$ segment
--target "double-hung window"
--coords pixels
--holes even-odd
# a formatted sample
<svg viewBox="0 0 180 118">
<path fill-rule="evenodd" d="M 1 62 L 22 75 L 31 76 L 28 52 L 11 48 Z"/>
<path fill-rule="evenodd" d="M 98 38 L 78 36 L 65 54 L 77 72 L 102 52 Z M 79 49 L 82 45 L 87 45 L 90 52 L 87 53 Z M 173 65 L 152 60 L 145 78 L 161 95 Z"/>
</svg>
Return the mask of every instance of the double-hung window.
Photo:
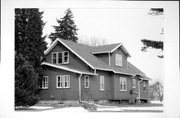
<svg viewBox="0 0 180 118">
<path fill-rule="evenodd" d="M 48 76 L 44 76 L 42 82 L 42 89 L 48 89 Z"/>
<path fill-rule="evenodd" d="M 136 88 L 136 79 L 132 79 L 132 88 Z"/>
<path fill-rule="evenodd" d="M 116 54 L 115 58 L 115 62 L 116 66 L 122 66 L 122 55 L 118 54 Z"/>
<path fill-rule="evenodd" d="M 57 63 L 57 53 L 52 53 L 52 63 Z"/>
<path fill-rule="evenodd" d="M 120 77 L 120 91 L 127 91 L 127 81 L 125 77 Z"/>
<path fill-rule="evenodd" d="M 59 64 L 68 64 L 69 62 L 69 52 L 67 51 L 63 51 L 61 52 L 53 52 L 52 55 L 52 63 Z"/>
<path fill-rule="evenodd" d="M 84 77 L 84 86 L 85 88 L 89 88 L 89 77 L 90 76 L 86 75 Z"/>
<path fill-rule="evenodd" d="M 103 91 L 104 91 L 104 76 L 100 76 L 100 90 Z"/>
<path fill-rule="evenodd" d="M 68 75 L 58 75 L 56 78 L 56 88 L 70 88 L 70 76 Z"/>
</svg>

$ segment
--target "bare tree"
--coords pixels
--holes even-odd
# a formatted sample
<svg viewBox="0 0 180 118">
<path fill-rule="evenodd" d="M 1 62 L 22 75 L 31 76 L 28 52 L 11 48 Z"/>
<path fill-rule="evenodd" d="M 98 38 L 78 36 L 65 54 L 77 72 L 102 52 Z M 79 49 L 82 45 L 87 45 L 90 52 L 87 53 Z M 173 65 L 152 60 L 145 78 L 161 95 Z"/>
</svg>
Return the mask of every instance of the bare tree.
<svg viewBox="0 0 180 118">
<path fill-rule="evenodd" d="M 155 92 L 158 96 L 160 101 L 162 102 L 163 98 L 163 85 L 159 82 L 158 81 L 156 82 L 152 85 L 151 85 L 150 89 L 151 87 L 151 94 L 153 94 Z"/>
<path fill-rule="evenodd" d="M 105 39 L 101 38 L 99 38 L 94 36 L 92 37 L 88 38 L 90 39 L 86 38 L 85 39 L 79 38 L 78 43 L 81 43 L 85 45 L 94 46 L 98 46 L 107 44 Z"/>
</svg>

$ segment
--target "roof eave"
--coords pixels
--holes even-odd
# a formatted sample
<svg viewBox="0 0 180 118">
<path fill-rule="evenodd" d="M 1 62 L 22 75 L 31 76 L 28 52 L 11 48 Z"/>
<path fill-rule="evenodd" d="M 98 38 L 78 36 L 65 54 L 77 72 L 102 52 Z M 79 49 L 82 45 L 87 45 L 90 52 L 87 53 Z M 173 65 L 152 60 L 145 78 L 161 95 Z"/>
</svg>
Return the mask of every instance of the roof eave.
<svg viewBox="0 0 180 118">
<path fill-rule="evenodd" d="M 81 74 L 93 75 L 97 75 L 99 74 L 87 72 L 80 71 L 73 69 L 72 69 L 66 67 L 60 66 L 53 64 L 45 62 L 42 62 L 41 65 L 44 65 L 53 67 L 59 69 L 66 70 L 67 71 L 76 73 Z"/>
</svg>

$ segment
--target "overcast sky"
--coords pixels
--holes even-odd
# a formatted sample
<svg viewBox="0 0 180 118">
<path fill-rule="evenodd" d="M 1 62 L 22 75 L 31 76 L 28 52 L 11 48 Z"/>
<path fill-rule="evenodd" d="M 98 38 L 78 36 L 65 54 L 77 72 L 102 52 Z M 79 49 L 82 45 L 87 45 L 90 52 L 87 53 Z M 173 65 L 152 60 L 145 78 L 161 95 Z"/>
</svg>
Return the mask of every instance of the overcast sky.
<svg viewBox="0 0 180 118">
<path fill-rule="evenodd" d="M 154 80 L 151 82 L 158 80 L 163 82 L 163 59 L 158 58 L 157 55 L 162 53 L 160 50 L 148 49 L 146 53 L 141 51 L 142 44 L 140 40 L 145 38 L 155 40 L 163 40 L 163 35 L 162 37 L 161 32 L 163 25 L 164 20 L 162 16 L 154 16 L 148 15 L 149 9 L 141 8 L 98 8 L 85 8 L 77 7 L 75 8 L 71 8 L 73 14 L 75 23 L 78 29 L 78 37 L 82 40 L 90 40 L 94 37 L 101 40 L 105 40 L 107 44 L 116 43 L 123 43 L 131 55 L 131 56 L 128 60 L 141 70 L 148 76 Z M 67 8 L 50 8 L 46 9 L 39 9 L 44 12 L 43 17 L 44 22 L 47 22 L 44 28 L 44 35 L 49 34 L 54 31 L 53 25 L 57 25 L 56 18 L 60 18 L 64 17 L 65 13 L 64 13 Z M 50 42 L 48 38 L 45 41 Z"/>
</svg>

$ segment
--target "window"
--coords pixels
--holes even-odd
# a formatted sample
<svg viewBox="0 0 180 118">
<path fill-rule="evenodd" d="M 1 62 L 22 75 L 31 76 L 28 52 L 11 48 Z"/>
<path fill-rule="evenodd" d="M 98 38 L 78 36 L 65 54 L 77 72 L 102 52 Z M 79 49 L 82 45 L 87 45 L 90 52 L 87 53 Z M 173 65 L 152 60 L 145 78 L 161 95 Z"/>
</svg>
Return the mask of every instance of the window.
<svg viewBox="0 0 180 118">
<path fill-rule="evenodd" d="M 62 58 L 63 53 L 61 52 L 59 53 L 58 54 L 58 62 L 59 64 L 63 63 L 63 58 L 62 60 L 63 56 Z"/>
<path fill-rule="evenodd" d="M 84 86 L 85 88 L 89 88 L 89 77 L 90 76 L 86 75 L 84 77 Z"/>
<path fill-rule="evenodd" d="M 64 63 L 68 63 L 69 61 L 69 52 L 65 51 L 67 52 L 64 52 Z"/>
<path fill-rule="evenodd" d="M 146 92 L 146 84 L 144 80 L 143 83 L 143 91 Z"/>
<path fill-rule="evenodd" d="M 122 66 L 122 55 L 118 54 L 117 53 L 115 58 L 116 66 Z"/>
<path fill-rule="evenodd" d="M 120 91 L 127 91 L 127 82 L 125 77 L 120 77 Z"/>
<path fill-rule="evenodd" d="M 70 88 L 70 76 L 68 75 L 59 75 L 55 78 L 57 79 L 56 82 L 56 87 L 59 88 Z"/>
<path fill-rule="evenodd" d="M 48 89 L 48 76 L 44 76 L 42 82 L 42 89 Z"/>
<path fill-rule="evenodd" d="M 132 79 L 132 88 L 136 88 L 136 79 Z"/>
<path fill-rule="evenodd" d="M 100 76 L 100 90 L 103 91 L 104 89 L 104 76 Z"/>
<path fill-rule="evenodd" d="M 52 63 L 59 64 L 65 64 L 69 63 L 69 52 L 68 51 L 64 51 L 62 52 L 53 52 L 52 55 Z"/>
<path fill-rule="evenodd" d="M 56 59 L 57 54 L 56 53 L 52 53 L 52 63 L 56 63 L 57 57 Z"/>
</svg>

